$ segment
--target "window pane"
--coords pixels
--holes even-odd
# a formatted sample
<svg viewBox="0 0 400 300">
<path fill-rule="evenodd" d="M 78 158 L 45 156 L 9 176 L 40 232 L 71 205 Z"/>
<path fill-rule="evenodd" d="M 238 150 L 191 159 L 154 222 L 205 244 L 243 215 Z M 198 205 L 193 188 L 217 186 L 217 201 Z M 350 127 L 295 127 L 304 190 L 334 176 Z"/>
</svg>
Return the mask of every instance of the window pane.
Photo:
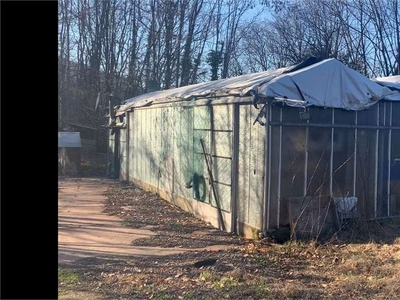
<svg viewBox="0 0 400 300">
<path fill-rule="evenodd" d="M 332 120 L 332 109 L 330 108 L 314 107 L 310 107 L 311 118 L 310 123 L 316 123 L 331 124 Z"/>
<path fill-rule="evenodd" d="M 390 215 L 400 214 L 400 130 L 392 130 L 391 145 L 391 164 L 390 175 L 391 189 L 390 194 L 391 192 L 390 203 Z"/>
<path fill-rule="evenodd" d="M 377 109 L 378 105 L 374 105 L 374 106 L 366 110 L 358 111 L 358 125 L 368 125 L 373 126 L 377 125 Z"/>
<path fill-rule="evenodd" d="M 278 202 L 278 192 L 279 170 L 279 154 L 280 150 L 279 145 L 279 134 L 280 136 L 279 126 L 273 126 L 271 130 L 271 157 L 270 188 L 270 208 L 268 212 L 269 216 L 269 224 L 270 228 L 276 228 L 277 224 Z"/>
<path fill-rule="evenodd" d="M 353 111 L 348 111 L 340 109 L 335 109 L 335 116 L 334 120 L 335 124 L 355 124 L 355 112 Z"/>
<path fill-rule="evenodd" d="M 334 146 L 333 169 L 333 193 L 334 197 L 349 197 L 353 196 L 354 167 L 354 129 L 342 129 L 336 128 L 334 132 Z"/>
<path fill-rule="evenodd" d="M 313 196 L 320 195 L 329 195 L 329 185 L 330 163 L 331 135 L 331 129 L 327 128 L 313 128 L 309 128 L 308 151 L 308 170 L 307 183 L 308 181 L 307 195 Z"/>
<path fill-rule="evenodd" d="M 398 102 L 392 101 L 392 125 L 395 126 L 400 126 L 400 117 L 399 119 L 400 113 L 400 102 Z"/>
<path fill-rule="evenodd" d="M 375 151 L 376 147 L 375 143 L 376 139 L 376 130 L 363 130 L 359 129 L 357 137 L 357 161 L 356 166 L 357 170 L 356 193 L 356 197 L 358 197 L 358 212 L 365 218 L 370 218 L 374 217 L 374 213 L 375 193 L 374 189 L 375 185 Z"/>
<path fill-rule="evenodd" d="M 288 107 L 283 109 L 283 121 L 286 122 L 294 122 L 298 123 L 303 121 L 300 120 L 300 109 L 292 107 Z"/>
<path fill-rule="evenodd" d="M 378 186 L 377 187 L 377 217 L 384 217 L 388 216 L 388 155 L 388 144 L 389 130 L 380 130 L 379 133 L 378 158 L 378 166 L 377 170 L 378 174 L 377 181 Z"/>
<path fill-rule="evenodd" d="M 282 177 L 281 192 L 282 198 L 299 197 L 304 195 L 304 176 L 305 156 L 306 128 L 296 127 L 283 127 L 282 142 Z"/>
<path fill-rule="evenodd" d="M 281 107 L 280 106 L 272 105 L 272 109 L 271 114 L 272 114 L 271 121 L 277 122 L 280 121 L 280 111 Z"/>
</svg>

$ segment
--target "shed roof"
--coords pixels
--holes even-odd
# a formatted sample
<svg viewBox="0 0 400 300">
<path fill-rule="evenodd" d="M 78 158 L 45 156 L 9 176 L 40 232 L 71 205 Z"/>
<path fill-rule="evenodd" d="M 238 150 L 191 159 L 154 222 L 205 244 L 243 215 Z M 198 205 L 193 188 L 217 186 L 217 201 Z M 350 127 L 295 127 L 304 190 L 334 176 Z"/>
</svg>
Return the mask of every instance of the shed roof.
<svg viewBox="0 0 400 300">
<path fill-rule="evenodd" d="M 376 78 L 372 80 L 383 86 L 388 87 L 391 91 L 391 93 L 387 94 L 385 97 L 386 100 L 397 101 L 399 100 L 400 88 L 400 75 L 395 75 L 397 76 L 382 77 Z"/>
<path fill-rule="evenodd" d="M 187 86 L 154 92 L 145 94 L 123 101 L 120 110 L 125 110 L 134 107 L 146 106 L 162 100 L 180 101 L 189 100 L 200 97 L 204 98 L 211 95 L 224 95 L 239 96 L 241 97 L 249 95 L 254 86 L 263 82 L 268 81 L 278 76 L 289 68 L 282 68 L 275 70 L 249 74 L 223 79 L 208 82 L 204 82 Z"/>
<path fill-rule="evenodd" d="M 315 106 L 341 108 L 348 110 L 360 110 L 368 108 L 380 100 L 400 101 L 400 91 L 393 91 L 386 85 L 379 84 L 366 77 L 335 59 L 328 59 L 320 61 L 314 59 L 310 59 L 300 64 L 292 67 L 243 75 L 209 82 L 205 82 L 183 87 L 149 93 L 126 100 L 119 108 L 119 113 L 132 108 L 146 106 L 167 101 L 186 101 L 214 96 L 234 96 L 241 97 L 255 95 L 254 102 L 270 99 L 289 99 L 303 101 L 305 106 Z"/>
<path fill-rule="evenodd" d="M 73 148 L 78 148 L 82 147 L 80 133 L 78 132 L 58 132 L 58 147 Z"/>
<path fill-rule="evenodd" d="M 396 90 L 400 91 L 400 75 L 394 75 L 396 76 L 381 77 L 375 78 L 372 80 L 380 84 L 388 87 L 392 89 L 396 89 Z"/>
</svg>

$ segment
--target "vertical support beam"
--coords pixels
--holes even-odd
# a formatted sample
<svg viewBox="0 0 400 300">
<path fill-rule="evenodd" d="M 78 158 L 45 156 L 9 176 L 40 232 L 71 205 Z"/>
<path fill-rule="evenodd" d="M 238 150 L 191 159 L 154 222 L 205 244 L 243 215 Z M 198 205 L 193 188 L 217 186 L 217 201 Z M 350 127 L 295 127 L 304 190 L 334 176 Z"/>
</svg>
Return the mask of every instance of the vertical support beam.
<svg viewBox="0 0 400 300">
<path fill-rule="evenodd" d="M 391 155 L 391 137 L 392 133 L 391 129 L 389 129 L 388 138 L 388 165 L 387 184 L 387 199 L 387 216 L 390 216 L 390 212 L 391 210 L 390 206 L 391 202 Z M 389 128 L 391 128 L 392 124 L 392 117 L 393 119 L 392 112 L 392 102 L 390 102 L 389 107 Z"/>
<path fill-rule="evenodd" d="M 356 195 L 356 190 L 357 172 L 357 157 L 358 139 L 357 141 L 358 135 L 358 130 L 356 127 L 354 130 L 354 154 L 353 171 L 354 169 L 353 178 L 353 197 L 357 196 Z M 358 111 L 356 111 L 355 114 L 355 125 L 358 125 Z"/>
<path fill-rule="evenodd" d="M 381 175 L 380 173 L 379 176 L 379 182 L 382 182 L 382 186 L 381 189 L 382 189 L 381 193 L 381 197 L 382 197 L 381 201 L 383 201 L 385 196 L 386 196 L 387 201 L 387 205 L 389 205 L 389 198 L 388 196 L 389 190 L 386 191 L 387 195 L 386 195 L 383 193 L 384 189 L 384 171 L 383 173 L 384 167 L 384 152 L 383 150 L 385 146 L 385 141 L 384 139 L 385 135 L 383 135 L 383 139 L 381 145 L 380 145 L 382 148 L 382 153 L 380 153 L 379 157 L 381 161 L 382 165 L 381 169 L 382 169 Z M 386 120 L 386 102 L 383 102 L 383 124 L 381 125 L 385 126 L 387 125 Z M 384 213 L 382 210 L 382 214 Z M 385 131 L 382 132 L 385 133 Z M 383 211 L 383 206 L 382 209 Z"/>
<path fill-rule="evenodd" d="M 281 184 L 282 178 L 281 180 L 282 166 L 282 131 L 283 127 L 281 124 L 279 127 L 279 147 L 278 166 L 278 182 L 277 201 L 278 199 L 277 208 L 277 228 L 279 228 L 280 220 L 280 215 L 281 195 Z M 282 124 L 283 118 L 283 109 L 281 106 L 280 111 L 280 121 Z"/>
<path fill-rule="evenodd" d="M 269 118 L 271 107 L 268 102 L 265 107 L 266 107 L 265 116 L 266 121 L 265 130 L 264 153 L 264 176 L 263 199 L 263 219 L 261 232 L 265 235 L 269 227 L 269 219 L 268 215 L 269 211 L 269 192 L 271 179 L 269 174 L 270 170 L 270 150 L 269 146 L 270 134 L 269 130 L 270 126 L 269 124 L 270 118 Z"/>
<path fill-rule="evenodd" d="M 111 134 L 110 133 L 110 129 L 108 128 L 106 128 L 107 132 L 107 147 L 106 151 L 107 155 L 106 170 L 106 177 L 108 177 L 109 179 L 111 172 L 111 160 L 110 143 L 110 138 Z"/>
<path fill-rule="evenodd" d="M 250 195 L 252 178 L 251 173 L 252 175 L 251 166 L 252 159 L 252 155 L 249 151 L 249 155 L 246 159 L 248 167 L 247 174 L 248 181 L 246 183 L 248 191 L 248 200 L 246 204 L 246 208 L 247 214 L 245 219 L 250 220 Z M 253 137 L 251 128 L 252 124 L 251 111 L 252 108 L 249 104 L 248 108 L 248 112 L 249 116 L 248 121 L 248 128 L 250 128 L 249 133 L 249 145 L 248 145 L 250 149 L 253 149 L 253 145 L 254 139 Z"/>
<path fill-rule="evenodd" d="M 334 127 L 332 127 L 331 130 L 331 142 L 330 161 L 330 170 L 329 185 L 329 189 L 330 195 L 332 198 L 333 194 L 333 154 L 334 148 L 333 150 L 334 142 Z M 336 109 L 332 108 L 332 118 L 331 120 L 332 126 L 335 122 L 335 110 Z"/>
<path fill-rule="evenodd" d="M 130 141 L 129 137 L 130 133 L 130 120 L 131 112 L 126 111 L 126 155 L 126 179 L 128 183 L 129 181 L 129 164 L 130 158 L 129 160 L 130 154 L 130 150 L 129 152 L 130 146 Z"/>
<path fill-rule="evenodd" d="M 386 102 L 383 102 L 383 111 L 384 109 L 383 114 L 383 124 L 384 126 L 387 125 L 386 122 Z"/>
<path fill-rule="evenodd" d="M 272 119 L 272 106 L 269 102 L 267 106 L 266 117 L 266 137 L 265 145 L 266 143 L 265 150 L 266 160 L 265 164 L 266 168 L 265 172 L 267 181 L 265 185 L 264 194 L 265 201 L 264 218 L 264 233 L 270 229 L 270 212 L 271 190 L 271 155 L 272 157 L 271 150 L 271 135 L 272 131 L 270 123 Z"/>
<path fill-rule="evenodd" d="M 304 181 L 303 192 L 304 198 L 307 194 L 307 190 L 308 178 L 307 180 L 308 172 L 308 150 L 309 132 L 309 128 L 307 125 L 306 129 L 305 146 L 305 156 L 304 173 Z M 309 121 L 306 122 L 309 123 Z"/>
<path fill-rule="evenodd" d="M 143 147 L 143 141 L 142 137 L 143 133 L 143 111 L 142 109 L 134 111 L 137 119 L 138 119 L 136 125 L 137 123 L 137 127 L 135 130 L 137 134 L 137 139 L 136 137 L 137 145 L 136 149 L 137 153 L 136 155 L 137 159 L 137 168 L 138 172 L 137 174 L 137 178 L 143 180 L 144 176 L 143 168 L 144 170 L 143 163 L 142 155 Z"/>
<path fill-rule="evenodd" d="M 116 179 L 121 180 L 120 175 L 120 134 L 121 130 L 118 128 L 116 128 L 114 135 L 114 177 Z"/>
<path fill-rule="evenodd" d="M 231 184 L 232 182 L 231 191 L 231 232 L 238 234 L 238 221 L 239 223 L 238 214 L 238 178 L 239 170 L 238 166 L 239 154 L 239 136 L 240 124 L 239 126 L 240 119 L 239 108 L 239 104 L 233 104 L 233 134 L 232 147 L 232 151 Z"/>
<path fill-rule="evenodd" d="M 376 129 L 376 134 L 375 153 L 375 170 L 374 195 L 374 216 L 376 219 L 377 215 L 377 210 L 378 186 L 378 164 L 379 140 L 379 129 Z M 379 126 L 379 103 L 376 105 L 377 109 L 377 126 Z"/>
</svg>

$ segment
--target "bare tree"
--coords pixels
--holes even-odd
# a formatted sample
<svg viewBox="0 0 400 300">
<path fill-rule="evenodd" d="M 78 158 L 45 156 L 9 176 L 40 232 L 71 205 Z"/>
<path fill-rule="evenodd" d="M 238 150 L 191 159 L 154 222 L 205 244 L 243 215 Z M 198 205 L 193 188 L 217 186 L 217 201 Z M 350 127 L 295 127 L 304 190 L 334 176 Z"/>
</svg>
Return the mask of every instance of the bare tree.
<svg viewBox="0 0 400 300">
<path fill-rule="evenodd" d="M 228 11 L 225 22 L 226 22 L 225 29 L 225 36 L 223 46 L 223 63 L 222 67 L 221 78 L 227 78 L 229 75 L 229 64 L 232 57 L 235 52 L 238 45 L 238 42 L 242 36 L 238 31 L 240 25 L 244 14 L 253 7 L 254 1 L 250 0 L 228 0 L 226 4 Z"/>
<path fill-rule="evenodd" d="M 93 109 L 98 93 L 103 100 L 110 91 L 122 98 L 129 98 L 146 92 L 151 84 L 158 89 L 166 89 L 190 84 L 205 80 L 222 78 L 294 64 L 312 55 L 324 58 L 334 57 L 351 67 L 368 76 L 385 76 L 399 74 L 400 48 L 399 0 L 340 0 L 332 1 L 292 0 L 288 1 L 224 0 L 211 1 L 197 0 L 128 0 L 60 0 L 58 17 L 59 25 L 59 126 L 66 122 L 76 122 L 99 127 L 104 121 L 102 113 Z"/>
</svg>

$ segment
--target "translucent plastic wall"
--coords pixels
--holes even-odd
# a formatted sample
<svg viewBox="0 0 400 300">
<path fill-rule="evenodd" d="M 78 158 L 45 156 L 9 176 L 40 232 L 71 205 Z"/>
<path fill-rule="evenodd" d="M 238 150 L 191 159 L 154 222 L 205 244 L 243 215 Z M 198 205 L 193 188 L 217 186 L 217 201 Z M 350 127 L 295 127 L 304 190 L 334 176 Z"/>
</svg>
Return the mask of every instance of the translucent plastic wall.
<svg viewBox="0 0 400 300">
<path fill-rule="evenodd" d="M 234 104 L 221 104 L 217 105 L 175 106 L 165 106 L 136 109 L 128 114 L 128 131 L 125 139 L 120 139 L 122 149 L 125 142 L 127 146 L 125 152 L 128 159 L 122 158 L 127 166 L 120 172 L 121 179 L 127 173 L 130 180 L 136 179 L 168 192 L 175 197 L 180 197 L 208 204 L 212 207 L 219 208 L 226 213 L 236 212 L 236 221 L 260 229 L 262 226 L 265 172 L 265 128 L 253 124 L 257 112 L 248 104 L 244 105 Z M 206 166 L 208 159 L 211 169 Z M 210 171 L 213 179 L 211 182 Z"/>
<path fill-rule="evenodd" d="M 192 107 L 172 106 L 166 106 L 155 108 L 137 109 L 129 113 L 129 178 L 137 179 L 169 192 L 176 196 L 204 202 L 216 207 L 216 203 L 213 194 L 205 157 L 209 159 L 214 186 L 222 210 L 229 212 L 231 208 L 232 144 L 232 127 L 233 105 L 216 105 L 214 106 L 196 106 Z"/>
<path fill-rule="evenodd" d="M 257 124 L 253 124 L 259 112 L 249 105 L 241 105 L 239 109 L 239 136 L 238 179 L 238 219 L 240 223 L 246 224 L 256 228 L 262 229 L 264 189 L 265 160 L 265 143 L 266 133 L 265 128 Z"/>
<path fill-rule="evenodd" d="M 267 198 L 269 210 L 267 223 L 269 228 L 275 228 L 285 224 L 287 220 L 282 220 L 282 213 L 288 200 L 303 197 L 322 197 L 327 196 L 335 198 L 357 197 L 357 213 L 360 218 L 377 218 L 400 214 L 400 195 L 399 191 L 400 173 L 400 118 L 400 103 L 390 102 L 382 102 L 367 110 L 355 112 L 338 109 L 328 109 L 313 107 L 306 110 L 310 113 L 310 118 L 301 119 L 300 115 L 305 109 L 288 107 L 270 106 L 269 115 L 270 124 L 268 128 L 270 135 L 269 145 L 270 151 L 268 159 L 270 166 L 267 176 L 269 189 Z"/>
</svg>

